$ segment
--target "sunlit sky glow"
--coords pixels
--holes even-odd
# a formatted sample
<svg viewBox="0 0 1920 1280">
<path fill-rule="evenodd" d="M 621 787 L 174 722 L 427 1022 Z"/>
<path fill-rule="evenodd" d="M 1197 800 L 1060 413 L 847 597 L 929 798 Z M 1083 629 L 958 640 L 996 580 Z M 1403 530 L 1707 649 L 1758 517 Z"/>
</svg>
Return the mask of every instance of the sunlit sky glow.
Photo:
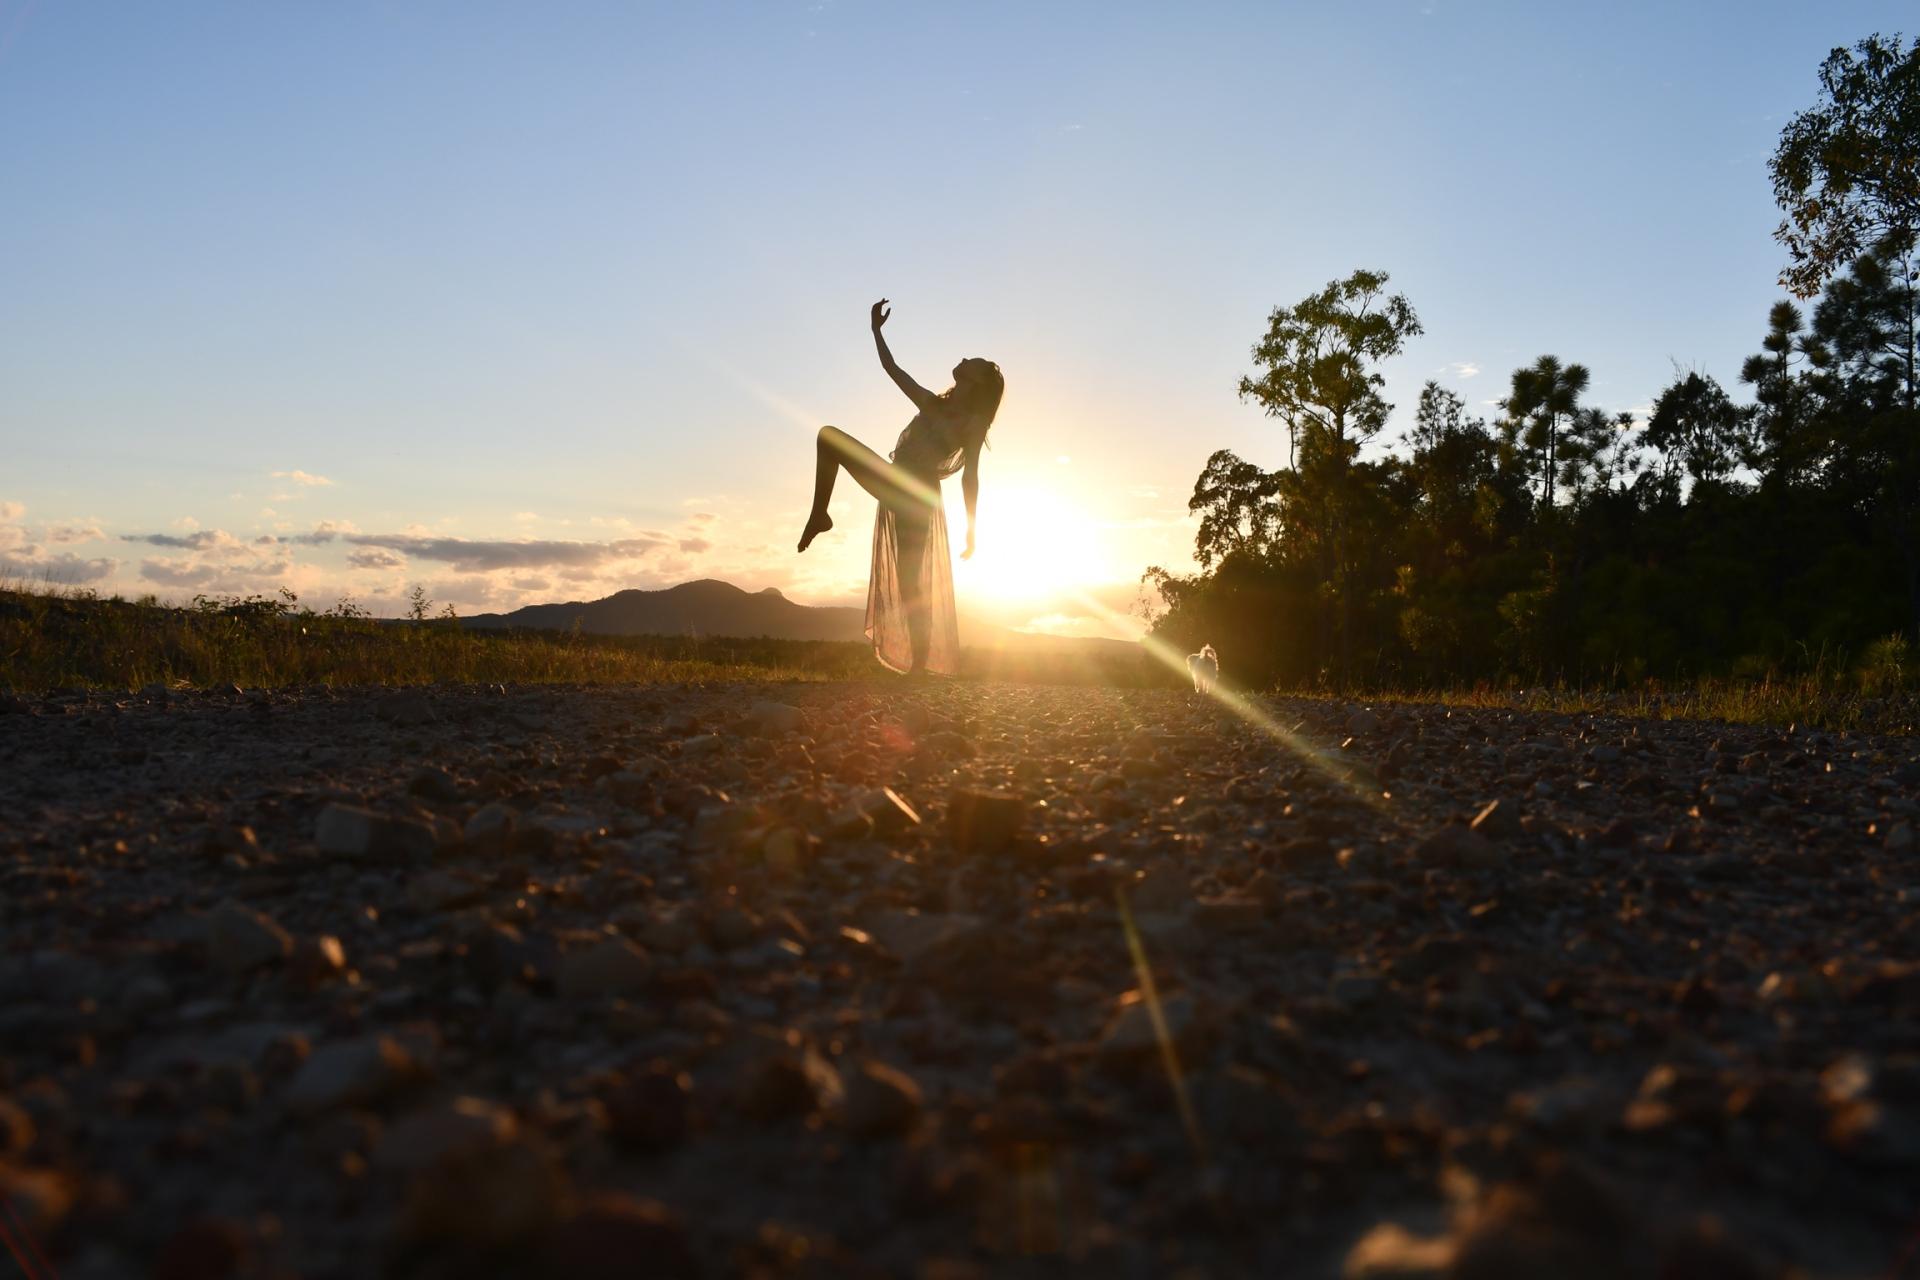
<svg viewBox="0 0 1920 1280">
<path fill-rule="evenodd" d="M 873 361 L 865 308 L 883 293 L 896 303 L 888 334 L 906 370 L 937 390 L 961 356 L 997 359 L 1009 389 L 983 470 L 979 555 L 955 568 L 964 607 L 1018 626 L 1113 634 L 1146 565 L 1189 566 L 1191 482 L 1216 447 L 1278 466 L 1285 441 L 1233 388 L 1268 312 L 1361 265 L 1388 270 L 1428 330 L 1387 371 L 1398 431 L 1428 376 L 1491 415 L 1511 369 L 1549 351 L 1592 367 L 1594 404 L 1642 410 L 1680 365 L 1732 381 L 1781 291 L 1765 160 L 1787 116 L 1812 103 L 1824 52 L 1913 17 L 1908 3 L 1559 6 L 1412 0 L 1313 5 L 980 4 L 101 5 L 0 3 L 0 577 L 53 578 L 131 594 L 294 590 L 321 607 L 345 593 L 392 614 L 414 582 L 466 613 L 715 576 L 820 604 L 863 596 L 872 508 L 843 480 L 834 530 L 799 558 L 816 425 L 834 422 L 885 452 L 911 411 Z M 948 494 L 956 552 L 963 532 L 957 480 Z"/>
</svg>

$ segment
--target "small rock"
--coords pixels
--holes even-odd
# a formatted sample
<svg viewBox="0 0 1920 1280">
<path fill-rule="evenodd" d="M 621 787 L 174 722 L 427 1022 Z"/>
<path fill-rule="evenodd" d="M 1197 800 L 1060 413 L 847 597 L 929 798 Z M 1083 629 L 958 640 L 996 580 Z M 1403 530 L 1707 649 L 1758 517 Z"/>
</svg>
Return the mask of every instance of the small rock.
<svg viewBox="0 0 1920 1280">
<path fill-rule="evenodd" d="M 433 766 L 424 766 L 413 774 L 408 783 L 407 789 L 410 794 L 441 803 L 456 803 L 464 796 L 461 786 L 446 770 Z"/>
<path fill-rule="evenodd" d="M 896 1135 L 912 1127 L 921 1110 L 923 1093 L 911 1077 L 883 1063 L 869 1061 L 859 1065 L 846 1080 L 842 1116 L 847 1130 L 860 1138 L 875 1138 Z"/>
<path fill-rule="evenodd" d="M 845 1094 L 838 1071 L 829 1062 L 812 1050 L 802 1052 L 776 1051 L 749 1065 L 737 1095 L 740 1109 L 748 1116 L 766 1123 L 811 1113 L 814 1109 L 838 1104 Z"/>
<path fill-rule="evenodd" d="M 469 845 L 479 849 L 501 848 L 509 841 L 518 825 L 518 814 L 511 807 L 498 801 L 482 806 L 469 817 L 463 828 L 463 840 Z"/>
<path fill-rule="evenodd" d="M 1471 829 L 1486 838 L 1497 841 L 1518 839 L 1525 834 L 1518 805 L 1513 802 L 1496 799 L 1487 803 L 1471 821 Z"/>
<path fill-rule="evenodd" d="M 965 735 L 951 730 L 942 730 L 926 734 L 920 741 L 920 747 L 930 753 L 962 759 L 973 759 L 978 753 L 977 748 L 972 740 Z"/>
<path fill-rule="evenodd" d="M 424 1169 L 446 1160 L 467 1158 L 512 1141 L 518 1130 L 517 1120 L 512 1112 L 486 1100 L 463 1096 L 443 1105 L 417 1111 L 401 1119 L 384 1133 L 374 1151 L 373 1162 L 376 1167 L 412 1172 Z"/>
<path fill-rule="evenodd" d="M 1342 971 L 1334 975 L 1329 984 L 1327 997 L 1342 1009 L 1350 1011 L 1370 1005 L 1377 1001 L 1385 990 L 1385 983 L 1379 975 L 1355 971 Z"/>
<path fill-rule="evenodd" d="M 1117 1011 L 1101 1037 L 1098 1047 L 1100 1057 L 1109 1062 L 1131 1060 L 1158 1053 L 1161 1041 L 1151 1009 L 1142 992 L 1134 991 L 1122 997 Z M 1193 998 L 1184 991 L 1160 999 L 1160 1014 L 1169 1037 L 1176 1049 L 1191 1046 L 1196 1039 L 1199 1026 L 1198 1010 Z"/>
<path fill-rule="evenodd" d="M 659 1202 L 619 1193 L 601 1193 L 590 1200 L 551 1230 L 536 1273 L 575 1280 L 625 1280 L 642 1272 L 659 1280 L 685 1280 L 703 1273 L 681 1218 Z"/>
<path fill-rule="evenodd" d="M 624 1076 L 603 1098 L 610 1133 L 616 1141 L 643 1151 L 660 1151 L 680 1145 L 689 1132 L 691 1116 L 691 1078 L 660 1063 Z"/>
<path fill-rule="evenodd" d="M 312 935 L 299 938 L 295 943 L 289 961 L 289 973 L 296 982 L 311 988 L 342 974 L 346 965 L 344 949 L 339 939 L 331 935 Z"/>
<path fill-rule="evenodd" d="M 252 1244 L 243 1225 L 225 1218 L 201 1217 L 187 1223 L 172 1234 L 160 1248 L 151 1273 L 153 1280 L 220 1280 L 241 1274 L 252 1258 Z"/>
<path fill-rule="evenodd" d="M 31 1117 L 24 1109 L 7 1099 L 0 1097 L 0 1159 L 22 1157 L 34 1142 L 36 1130 Z"/>
<path fill-rule="evenodd" d="M 390 817 L 367 809 L 335 803 L 322 810 L 316 825 L 315 841 L 321 853 L 352 858 L 422 860 L 430 858 L 438 842 L 431 826 L 413 819 Z"/>
<path fill-rule="evenodd" d="M 681 955 L 699 942 L 699 931 L 685 911 L 649 912 L 630 929 L 636 941 L 651 951 L 672 955 Z"/>
<path fill-rule="evenodd" d="M 1602 848 L 1629 848 L 1633 846 L 1638 836 L 1638 831 L 1629 819 L 1622 817 L 1616 817 L 1594 837 L 1595 844 Z"/>
<path fill-rule="evenodd" d="M 205 917 L 205 943 L 209 959 L 216 965 L 234 973 L 243 973 L 287 957 L 292 949 L 292 937 L 269 917 L 228 899 L 213 909 Z"/>
<path fill-rule="evenodd" d="M 728 951 L 748 946 L 760 935 L 760 922 L 751 914 L 736 906 L 721 906 L 712 913 L 707 922 L 708 935 L 717 950 Z"/>
<path fill-rule="evenodd" d="M 1191 905 L 1193 898 L 1190 880 L 1187 874 L 1169 863 L 1160 863 L 1149 868 L 1135 884 L 1129 899 L 1134 911 L 1150 914 L 1170 914 L 1183 911 Z"/>
<path fill-rule="evenodd" d="M 883 913 L 867 923 L 867 931 L 873 939 L 901 960 L 911 963 L 959 938 L 978 934 L 985 925 L 980 918 L 968 915 L 923 913 L 894 911 Z"/>
<path fill-rule="evenodd" d="M 1351 1248 L 1344 1262 L 1341 1274 L 1344 1280 L 1446 1280 L 1453 1275 L 1455 1244 L 1448 1236 L 1425 1237 L 1413 1235 L 1397 1223 L 1385 1222 L 1374 1227 Z"/>
<path fill-rule="evenodd" d="M 644 988 L 652 976 L 652 966 L 646 952 L 623 938 L 608 937 L 588 948 L 569 952 L 562 956 L 555 974 L 556 985 L 561 995 L 570 999 L 630 995 Z"/>
<path fill-rule="evenodd" d="M 378 1035 L 324 1045 L 308 1056 L 286 1091 L 287 1105 L 297 1112 L 312 1114 L 342 1106 L 362 1105 L 380 1101 L 417 1080 L 424 1073 L 410 1053 L 391 1037 Z"/>
<path fill-rule="evenodd" d="M 376 711 L 379 718 L 389 723 L 403 727 L 419 727 L 435 722 L 438 717 L 431 702 L 426 696 L 416 693 L 406 693 L 385 698 Z"/>
<path fill-rule="evenodd" d="M 121 994 L 120 1005 L 127 1013 L 137 1016 L 151 1014 L 170 1006 L 174 1000 L 173 988 L 158 973 L 144 972 L 131 977 Z M 296 947 L 295 958 L 299 954 Z"/>
<path fill-rule="evenodd" d="M 634 807 L 644 805 L 654 793 L 653 779 L 647 774 L 628 770 L 621 770 L 601 776 L 596 783 L 596 789 L 606 794 L 618 804 Z"/>
<path fill-rule="evenodd" d="M 1369 709 L 1362 708 L 1353 712 L 1348 718 L 1346 728 L 1347 734 L 1352 737 L 1361 737 L 1375 732 L 1379 729 L 1381 721 L 1377 713 Z"/>
<path fill-rule="evenodd" d="M 0 1203 L 8 1210 L 6 1220 L 23 1225 L 30 1237 L 46 1237 L 51 1235 L 72 1209 L 75 1198 L 75 1188 L 67 1177 L 52 1169 L 29 1168 L 0 1164 Z"/>
<path fill-rule="evenodd" d="M 448 871 L 436 869 L 425 871 L 408 879 L 406 887 L 407 900 L 415 909 L 428 913 L 445 911 L 477 901 L 484 896 L 484 886 L 464 876 Z"/>
<path fill-rule="evenodd" d="M 871 834 L 881 836 L 896 834 L 920 823 L 919 815 L 908 802 L 890 788 L 881 787 L 863 793 L 830 819 L 830 828 L 835 835 L 843 837 L 858 837 Z"/>
<path fill-rule="evenodd" d="M 462 1159 L 446 1159 L 413 1178 L 401 1222 L 401 1235 L 419 1241 L 457 1241 L 466 1246 L 502 1246 L 536 1239 L 560 1220 L 570 1197 L 566 1176 L 546 1146 L 527 1136 L 496 1146 L 486 1147 Z"/>
<path fill-rule="evenodd" d="M 1015 839 L 1025 818 L 1026 804 L 1020 796 L 1008 793 L 962 789 L 954 791 L 949 802 L 946 824 L 949 835 L 956 850 L 967 855 L 986 855 L 1002 852 Z"/>
<path fill-rule="evenodd" d="M 800 733 L 805 728 L 805 716 L 800 708 L 774 701 L 765 700 L 755 702 L 750 709 L 749 718 L 754 730 L 764 736 L 788 736 Z"/>
<path fill-rule="evenodd" d="M 1191 915 L 1192 923 L 1206 933 L 1229 933 L 1252 932 L 1263 927 L 1268 911 L 1267 905 L 1258 898 L 1251 896 L 1232 895 L 1200 898 L 1193 905 Z"/>
<path fill-rule="evenodd" d="M 1915 836 L 1912 825 L 1904 820 L 1893 824 L 1888 831 L 1885 840 L 1885 848 L 1890 854 L 1909 854 L 1915 849 Z"/>
<path fill-rule="evenodd" d="M 1498 864 L 1501 859 L 1498 849 L 1488 838 L 1473 828 L 1459 823 L 1450 823 L 1433 831 L 1415 846 L 1414 853 L 1417 860 L 1427 865 L 1457 869 L 1484 869 Z"/>
</svg>

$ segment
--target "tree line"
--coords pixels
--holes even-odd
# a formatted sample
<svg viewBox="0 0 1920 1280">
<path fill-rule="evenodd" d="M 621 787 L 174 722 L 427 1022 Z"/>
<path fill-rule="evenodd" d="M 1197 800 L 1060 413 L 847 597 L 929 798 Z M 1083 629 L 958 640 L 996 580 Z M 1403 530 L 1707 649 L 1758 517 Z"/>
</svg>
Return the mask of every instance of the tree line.
<svg viewBox="0 0 1920 1280">
<path fill-rule="evenodd" d="M 1287 464 L 1271 471 L 1224 449 L 1208 458 L 1188 506 L 1199 518 L 1193 575 L 1147 570 L 1161 601 L 1154 632 L 1182 646 L 1211 641 L 1242 681 L 1353 687 L 1508 679 L 1613 682 L 1808 670 L 1863 660 L 1898 666 L 1920 639 L 1920 409 L 1916 409 L 1916 239 L 1920 229 L 1920 46 L 1877 35 L 1832 53 L 1820 69 L 1821 101 L 1791 119 L 1769 164 L 1789 262 L 1779 279 L 1793 296 L 1773 305 L 1739 374 L 1739 398 L 1707 371 L 1678 371 L 1644 418 L 1589 402 L 1590 370 L 1550 353 L 1513 372 L 1495 415 L 1476 416 L 1456 394 L 1429 380 L 1407 430 L 1384 449 L 1362 450 L 1382 435 L 1392 411 L 1379 367 L 1423 331 L 1414 308 L 1381 271 L 1361 270 L 1271 314 L 1238 390 L 1282 427 Z"/>
</svg>

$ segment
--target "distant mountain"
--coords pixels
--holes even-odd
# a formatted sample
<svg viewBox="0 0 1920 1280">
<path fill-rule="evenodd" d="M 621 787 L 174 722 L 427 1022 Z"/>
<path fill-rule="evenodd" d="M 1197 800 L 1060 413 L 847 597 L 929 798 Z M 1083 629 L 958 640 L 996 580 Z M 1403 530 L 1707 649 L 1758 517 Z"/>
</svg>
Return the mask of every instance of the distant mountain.
<svg viewBox="0 0 1920 1280">
<path fill-rule="evenodd" d="M 659 590 L 624 590 L 599 600 L 531 605 L 503 614 L 483 614 L 461 619 L 464 627 L 571 630 L 577 621 L 583 632 L 612 635 L 695 635 L 859 642 L 864 640 L 864 607 L 806 606 L 788 600 L 774 587 L 751 593 L 723 581 L 702 579 Z M 970 624 L 962 618 L 962 644 L 967 647 L 1065 651 L 1107 650 L 1137 652 L 1137 645 L 1130 641 L 1031 634 L 985 624 Z"/>
<path fill-rule="evenodd" d="M 753 594 L 723 581 L 703 579 L 660 590 L 625 590 L 596 601 L 530 605 L 505 614 L 483 614 L 461 620 L 469 627 L 512 627 L 547 630 L 570 630 L 577 620 L 582 631 L 597 634 L 626 635 L 700 635 L 811 640 L 856 641 L 864 639 L 864 609 L 849 607 L 814 607 L 793 603 L 772 587 Z"/>
</svg>

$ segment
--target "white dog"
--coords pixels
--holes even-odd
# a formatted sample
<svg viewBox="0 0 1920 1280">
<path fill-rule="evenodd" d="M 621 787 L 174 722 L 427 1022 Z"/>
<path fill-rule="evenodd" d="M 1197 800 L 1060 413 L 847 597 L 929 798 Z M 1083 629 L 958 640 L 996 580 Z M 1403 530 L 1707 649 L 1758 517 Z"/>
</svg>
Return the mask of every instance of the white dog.
<svg viewBox="0 0 1920 1280">
<path fill-rule="evenodd" d="M 1219 667 L 1217 655 L 1212 646 L 1208 644 L 1203 646 L 1200 652 L 1187 657 L 1187 662 L 1196 693 L 1211 693 L 1218 676 Z"/>
</svg>

